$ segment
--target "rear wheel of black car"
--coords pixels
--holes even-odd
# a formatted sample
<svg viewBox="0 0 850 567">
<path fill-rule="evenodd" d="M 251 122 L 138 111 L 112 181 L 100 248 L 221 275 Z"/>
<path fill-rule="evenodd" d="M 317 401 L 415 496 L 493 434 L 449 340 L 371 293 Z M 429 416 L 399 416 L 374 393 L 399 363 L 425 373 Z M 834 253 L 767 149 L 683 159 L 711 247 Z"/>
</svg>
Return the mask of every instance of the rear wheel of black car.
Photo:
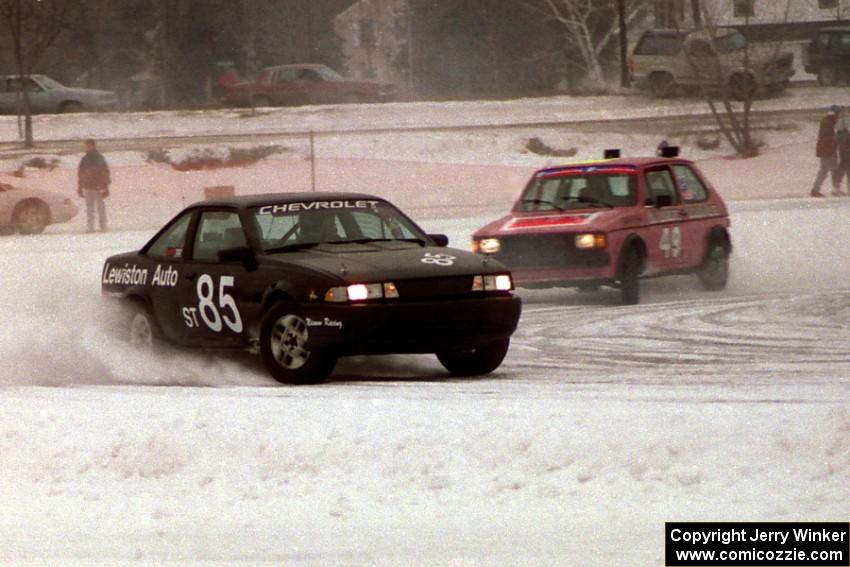
<svg viewBox="0 0 850 567">
<path fill-rule="evenodd" d="M 495 370 L 503 361 L 507 353 L 510 343 L 510 339 L 501 339 L 473 349 L 464 349 L 458 348 L 450 349 L 436 353 L 437 358 L 446 369 L 453 374 L 461 376 L 471 376 L 487 374 Z"/>
<path fill-rule="evenodd" d="M 838 73 L 834 67 L 825 66 L 819 70 L 817 75 L 818 83 L 823 86 L 833 86 L 837 84 L 838 80 Z"/>
<path fill-rule="evenodd" d="M 639 277 L 641 269 L 641 261 L 640 256 L 635 246 L 629 246 L 623 253 L 620 260 L 619 277 L 619 285 L 621 293 L 621 300 L 623 305 L 635 305 L 639 303 L 640 294 L 639 291 Z"/>
<path fill-rule="evenodd" d="M 726 248 L 721 244 L 715 241 L 709 247 L 702 265 L 698 273 L 699 280 L 704 289 L 711 291 L 719 291 L 725 289 L 728 281 L 729 273 L 729 254 Z"/>
<path fill-rule="evenodd" d="M 325 349 L 308 349 L 309 329 L 305 318 L 294 303 L 287 301 L 278 303 L 266 314 L 262 321 L 260 335 L 260 348 L 263 361 L 267 369 L 275 380 L 289 384 L 313 384 L 320 383 L 331 374 L 336 363 L 336 356 Z"/>
<path fill-rule="evenodd" d="M 129 315 L 127 320 L 126 337 L 131 346 L 140 350 L 152 350 L 162 344 L 162 333 L 152 313 L 145 303 L 139 300 L 130 302 Z"/>
</svg>

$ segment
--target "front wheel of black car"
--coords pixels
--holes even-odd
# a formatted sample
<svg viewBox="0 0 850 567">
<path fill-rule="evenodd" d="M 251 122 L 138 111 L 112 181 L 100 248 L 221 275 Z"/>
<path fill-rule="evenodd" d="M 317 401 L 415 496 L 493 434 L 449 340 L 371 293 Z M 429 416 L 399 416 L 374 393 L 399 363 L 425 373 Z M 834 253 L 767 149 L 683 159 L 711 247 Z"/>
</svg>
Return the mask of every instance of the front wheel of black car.
<svg viewBox="0 0 850 567">
<path fill-rule="evenodd" d="M 320 383 L 331 374 L 336 363 L 336 356 L 326 350 L 308 349 L 309 329 L 307 323 L 297 306 L 290 302 L 282 302 L 275 305 L 263 318 L 260 335 L 260 348 L 263 361 L 267 369 L 275 380 L 289 384 L 313 384 Z"/>
<path fill-rule="evenodd" d="M 510 343 L 510 339 L 501 339 L 473 349 L 454 348 L 436 353 L 437 358 L 446 369 L 453 374 L 463 376 L 471 376 L 487 374 L 498 368 L 506 356 Z"/>
</svg>

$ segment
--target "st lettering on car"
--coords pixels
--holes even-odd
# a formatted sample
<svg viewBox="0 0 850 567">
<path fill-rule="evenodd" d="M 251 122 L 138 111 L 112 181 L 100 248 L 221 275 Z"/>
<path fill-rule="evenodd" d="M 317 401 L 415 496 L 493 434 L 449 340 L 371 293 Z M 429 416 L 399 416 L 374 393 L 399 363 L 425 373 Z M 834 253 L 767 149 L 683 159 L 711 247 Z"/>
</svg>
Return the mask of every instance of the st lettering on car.
<svg viewBox="0 0 850 567">
<path fill-rule="evenodd" d="M 250 284 L 257 278 L 256 270 L 250 270 L 242 262 L 224 260 L 219 257 L 219 252 L 246 246 L 247 242 L 239 214 L 232 210 L 213 211 L 200 212 L 190 252 L 183 265 L 183 277 L 177 291 L 179 298 L 179 315 L 183 329 L 183 334 L 187 335 L 191 343 L 202 346 L 217 345 L 242 346 L 246 340 L 245 323 L 259 312 L 261 298 L 251 297 L 250 290 L 258 287 Z"/>
</svg>

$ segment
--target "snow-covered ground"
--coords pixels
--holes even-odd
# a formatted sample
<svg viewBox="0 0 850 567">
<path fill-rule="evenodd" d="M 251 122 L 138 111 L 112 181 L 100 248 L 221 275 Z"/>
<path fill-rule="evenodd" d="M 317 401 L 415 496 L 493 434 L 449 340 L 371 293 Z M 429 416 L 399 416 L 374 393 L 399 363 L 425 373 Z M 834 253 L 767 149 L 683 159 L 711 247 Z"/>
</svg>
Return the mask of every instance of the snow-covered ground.
<svg viewBox="0 0 850 567">
<path fill-rule="evenodd" d="M 450 379 L 431 356 L 360 357 L 342 361 L 330 383 L 306 389 L 273 384 L 254 357 L 175 352 L 159 359 L 139 354 L 108 334 L 111 313 L 98 294 L 103 258 L 142 245 L 154 228 L 206 185 L 275 178 L 287 170 L 262 163 L 250 168 L 179 175 L 133 157 L 120 160 L 111 208 L 119 232 L 80 235 L 81 218 L 38 237 L 0 238 L 0 545 L 0 563 L 26 565 L 376 565 L 447 566 L 558 565 L 662 565 L 664 521 L 845 520 L 850 500 L 850 233 L 850 200 L 788 198 L 805 193 L 813 171 L 804 135 L 786 145 L 775 144 L 755 161 L 709 157 L 700 164 L 731 202 L 735 252 L 729 289 L 719 294 L 701 291 L 691 276 L 645 281 L 642 306 L 619 307 L 615 290 L 589 294 L 568 290 L 522 291 L 525 311 L 505 364 L 491 376 L 470 380 Z M 429 230 L 447 232 L 455 245 L 466 247 L 471 232 L 509 203 L 513 187 L 496 189 L 486 184 L 442 185 L 446 208 L 427 208 L 411 188 L 424 177 L 458 181 L 462 170 L 504 179 L 504 153 L 517 152 L 515 133 L 497 135 L 473 152 L 466 137 L 432 137 L 419 133 L 420 143 L 400 134 L 395 145 L 430 144 L 438 148 L 399 186 L 389 166 L 371 181 L 384 195 L 416 205 L 415 215 Z M 339 144 L 334 182 L 357 185 L 361 178 Z M 72 183 L 73 161 L 43 178 L 64 188 Z M 479 210 L 445 217 L 453 199 Z M 515 163 L 517 184 L 536 161 Z M 449 166 L 453 151 L 474 157 Z M 603 137 L 601 147 L 619 144 L 613 133 Z M 367 143 L 357 143 L 351 153 L 366 152 Z"/>
</svg>

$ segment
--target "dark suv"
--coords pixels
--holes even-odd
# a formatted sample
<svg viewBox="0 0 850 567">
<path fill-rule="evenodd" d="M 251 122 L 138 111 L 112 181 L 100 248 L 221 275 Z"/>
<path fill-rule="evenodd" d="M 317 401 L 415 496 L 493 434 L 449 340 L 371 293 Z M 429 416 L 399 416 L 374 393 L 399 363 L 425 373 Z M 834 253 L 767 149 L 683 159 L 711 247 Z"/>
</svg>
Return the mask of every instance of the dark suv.
<svg viewBox="0 0 850 567">
<path fill-rule="evenodd" d="M 805 53 L 805 70 L 809 73 L 816 74 L 821 85 L 828 86 L 834 85 L 840 80 L 850 80 L 850 26 L 822 28 L 810 43 Z"/>
</svg>

